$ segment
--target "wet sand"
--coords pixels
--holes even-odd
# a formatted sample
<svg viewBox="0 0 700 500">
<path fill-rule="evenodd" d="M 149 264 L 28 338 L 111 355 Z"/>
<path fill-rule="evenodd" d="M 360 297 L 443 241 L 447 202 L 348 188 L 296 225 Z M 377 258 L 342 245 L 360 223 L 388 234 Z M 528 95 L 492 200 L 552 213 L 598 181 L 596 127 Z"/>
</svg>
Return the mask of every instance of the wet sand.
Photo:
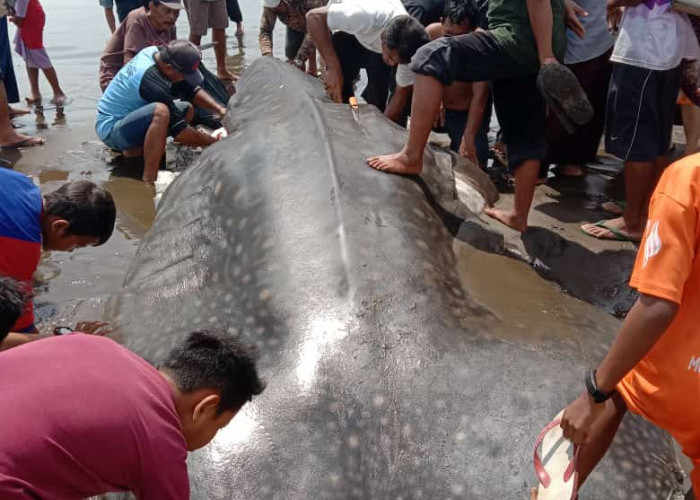
<svg viewBox="0 0 700 500">
<path fill-rule="evenodd" d="M 97 138 L 94 131 L 94 116 L 100 93 L 97 74 L 100 54 L 109 36 L 102 8 L 95 2 L 68 2 L 61 0 L 41 0 L 47 16 L 44 40 L 64 91 L 72 100 L 62 113 L 48 106 L 43 110 L 14 120 L 24 133 L 40 135 L 46 139 L 46 146 L 19 151 L 0 150 L 0 156 L 16 170 L 28 174 L 44 192 L 51 191 L 67 180 L 87 179 L 105 186 L 114 196 L 117 207 L 117 223 L 113 237 L 104 246 L 77 250 L 71 253 L 54 252 L 43 256 L 37 277 L 35 298 L 40 329 L 44 332 L 57 325 L 74 325 L 76 321 L 102 318 L 104 305 L 110 294 L 121 288 L 124 276 L 143 235 L 149 230 L 155 216 L 156 206 L 152 189 L 137 180 L 123 177 L 113 172 L 114 159 Z M 240 75 L 244 67 L 260 55 L 257 40 L 261 8 L 258 0 L 242 0 L 240 4 L 244 18 L 245 35 L 239 42 L 234 35 L 235 24 L 228 29 L 228 68 Z M 23 61 L 13 52 L 13 59 L 22 101 L 28 95 L 29 87 Z M 275 54 L 281 57 L 284 49 L 284 30 L 279 22 L 275 34 Z M 190 34 L 184 10 L 177 24 L 179 37 L 185 38 Z M 51 99 L 50 88 L 42 75 L 40 82 L 44 101 Z M 214 69 L 213 49 L 204 51 L 204 60 Z M 13 47 L 15 29 L 10 26 L 10 42 Z M 174 152 L 172 148 L 168 152 L 171 160 Z M 202 43 L 210 41 L 207 35 Z"/>
</svg>

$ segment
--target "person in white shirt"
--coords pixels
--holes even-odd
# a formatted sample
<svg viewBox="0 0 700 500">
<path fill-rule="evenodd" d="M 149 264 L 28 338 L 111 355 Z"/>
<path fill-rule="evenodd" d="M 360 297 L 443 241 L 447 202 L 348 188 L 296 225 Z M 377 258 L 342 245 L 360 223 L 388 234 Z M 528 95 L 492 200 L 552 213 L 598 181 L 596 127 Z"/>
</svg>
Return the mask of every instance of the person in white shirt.
<svg viewBox="0 0 700 500">
<path fill-rule="evenodd" d="M 640 241 L 647 223 L 647 205 L 656 183 L 667 164 L 667 154 L 670 149 L 676 102 L 681 83 L 681 61 L 698 60 L 700 48 L 687 14 L 673 10 L 671 0 L 608 0 L 609 16 L 625 6 L 618 36 L 611 59 L 613 67 L 608 95 L 606 123 L 606 151 L 625 161 L 626 205 L 622 216 L 581 226 L 584 232 L 596 238 L 629 241 Z"/>
<path fill-rule="evenodd" d="M 400 0 L 334 0 L 328 5 L 307 12 L 307 28 L 326 64 L 325 84 L 329 95 L 335 102 L 347 102 L 354 93 L 354 83 L 363 67 L 367 71 L 368 83 L 361 97 L 383 111 L 387 108 L 387 100 L 392 73 L 391 68 L 398 66 L 396 73 L 396 83 L 398 87 L 411 87 L 414 82 L 414 75 L 407 65 L 417 50 L 430 40 L 423 26 L 415 19 L 409 16 Z"/>
</svg>

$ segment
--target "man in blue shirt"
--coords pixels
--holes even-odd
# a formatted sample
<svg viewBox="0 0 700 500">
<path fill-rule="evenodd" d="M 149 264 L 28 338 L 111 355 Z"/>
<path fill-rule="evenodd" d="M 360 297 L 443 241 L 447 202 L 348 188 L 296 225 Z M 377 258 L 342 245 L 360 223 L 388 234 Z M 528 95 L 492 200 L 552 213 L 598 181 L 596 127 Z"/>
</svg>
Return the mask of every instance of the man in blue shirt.
<svg viewBox="0 0 700 500">
<path fill-rule="evenodd" d="M 198 68 L 201 61 L 201 54 L 196 46 L 184 40 L 175 40 L 161 47 L 154 46 L 145 48 L 117 73 L 98 103 L 96 126 L 97 135 L 106 145 L 115 150 L 124 152 L 125 156 L 144 156 L 143 182 L 152 182 L 156 180 L 160 163 L 164 153 L 167 136 L 172 136 L 181 144 L 194 147 L 206 147 L 226 136 L 223 130 L 217 130 L 212 135 L 198 131 L 188 124 L 193 118 L 193 105 L 210 110 L 222 117 L 227 110 L 200 87 L 204 78 Z"/>
</svg>

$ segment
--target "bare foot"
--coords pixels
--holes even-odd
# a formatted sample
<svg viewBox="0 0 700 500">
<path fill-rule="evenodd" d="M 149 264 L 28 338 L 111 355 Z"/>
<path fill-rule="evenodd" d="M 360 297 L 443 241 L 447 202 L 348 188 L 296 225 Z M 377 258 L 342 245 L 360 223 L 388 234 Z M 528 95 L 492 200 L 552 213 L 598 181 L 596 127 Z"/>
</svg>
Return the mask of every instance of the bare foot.
<svg viewBox="0 0 700 500">
<path fill-rule="evenodd" d="M 389 173 L 404 175 L 416 175 L 421 173 L 422 169 L 422 159 L 413 159 L 403 152 L 390 155 L 375 156 L 367 159 L 367 164 L 374 169 Z"/>
<path fill-rule="evenodd" d="M 27 109 L 17 108 L 11 107 L 13 106 L 8 106 L 10 117 L 14 117 L 16 116 L 29 114 L 31 111 Z"/>
<path fill-rule="evenodd" d="M 25 98 L 27 105 L 32 106 L 40 105 L 42 101 L 42 96 L 39 94 L 34 94 L 29 97 Z"/>
<path fill-rule="evenodd" d="M 527 220 L 518 216 L 512 211 L 506 211 L 497 209 L 494 207 L 489 207 L 484 210 L 485 214 L 507 226 L 519 232 L 523 232 L 527 230 Z"/>
<path fill-rule="evenodd" d="M 67 99 L 66 95 L 61 93 L 62 94 L 55 94 L 53 98 L 50 102 L 54 105 L 59 106 L 63 105 L 66 103 Z"/>
<path fill-rule="evenodd" d="M 226 69 L 222 72 L 218 72 L 218 76 L 220 80 L 225 81 L 237 81 L 238 78 L 232 73 Z"/>
<path fill-rule="evenodd" d="M 627 241 L 638 242 L 642 239 L 642 231 L 637 229 L 627 227 L 623 217 L 613 219 L 600 221 L 596 223 L 589 224 L 585 224 L 581 226 L 582 231 L 590 236 L 600 239 L 607 240 Z"/>
<path fill-rule="evenodd" d="M 536 488 L 532 488 L 531 491 L 531 500 L 537 500 L 538 496 L 538 492 Z"/>
<path fill-rule="evenodd" d="M 44 144 L 44 139 L 40 137 L 34 137 L 17 133 L 13 131 L 0 138 L 0 147 L 4 148 L 8 148 L 31 147 Z"/>
</svg>

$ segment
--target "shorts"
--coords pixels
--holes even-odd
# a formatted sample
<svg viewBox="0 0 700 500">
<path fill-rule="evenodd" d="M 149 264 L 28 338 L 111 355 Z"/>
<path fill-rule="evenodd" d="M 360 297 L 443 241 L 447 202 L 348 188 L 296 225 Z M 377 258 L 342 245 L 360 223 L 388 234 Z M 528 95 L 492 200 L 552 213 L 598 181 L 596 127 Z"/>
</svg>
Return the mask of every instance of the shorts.
<svg viewBox="0 0 700 500">
<path fill-rule="evenodd" d="M 105 8 L 113 8 L 113 0 L 99 0 L 99 5 Z"/>
<path fill-rule="evenodd" d="M 144 143 L 146 133 L 152 122 L 156 103 L 150 103 L 137 109 L 115 123 L 110 133 L 103 141 L 110 148 L 117 151 L 122 151 L 142 147 Z M 176 106 L 185 114 L 191 105 L 189 103 L 181 101 L 176 101 Z"/>
<path fill-rule="evenodd" d="M 611 154 L 625 161 L 650 162 L 670 151 L 676 101 L 680 87 L 681 75 L 680 67 L 664 71 L 656 71 L 620 63 L 613 63 L 612 74 L 608 94 L 606 120 L 606 151 Z"/>
<path fill-rule="evenodd" d="M 191 34 L 202 36 L 207 34 L 208 28 L 217 29 L 226 29 L 229 24 L 226 0 L 215 0 L 211 1 L 203 0 L 184 0 L 190 26 Z"/>
<path fill-rule="evenodd" d="M 539 67 L 533 68 L 521 65 L 505 51 L 491 33 L 483 31 L 452 37 L 443 37 L 433 41 L 419 48 L 412 60 L 410 67 L 415 73 L 430 76 L 437 79 L 444 85 L 449 85 L 455 81 L 465 82 L 486 81 L 493 81 L 503 79 L 509 79 L 538 73 Z"/>
<path fill-rule="evenodd" d="M 305 39 L 306 33 L 299 31 L 291 29 L 287 27 L 286 34 L 285 55 L 288 60 L 294 60 L 299 50 Z"/>
</svg>

